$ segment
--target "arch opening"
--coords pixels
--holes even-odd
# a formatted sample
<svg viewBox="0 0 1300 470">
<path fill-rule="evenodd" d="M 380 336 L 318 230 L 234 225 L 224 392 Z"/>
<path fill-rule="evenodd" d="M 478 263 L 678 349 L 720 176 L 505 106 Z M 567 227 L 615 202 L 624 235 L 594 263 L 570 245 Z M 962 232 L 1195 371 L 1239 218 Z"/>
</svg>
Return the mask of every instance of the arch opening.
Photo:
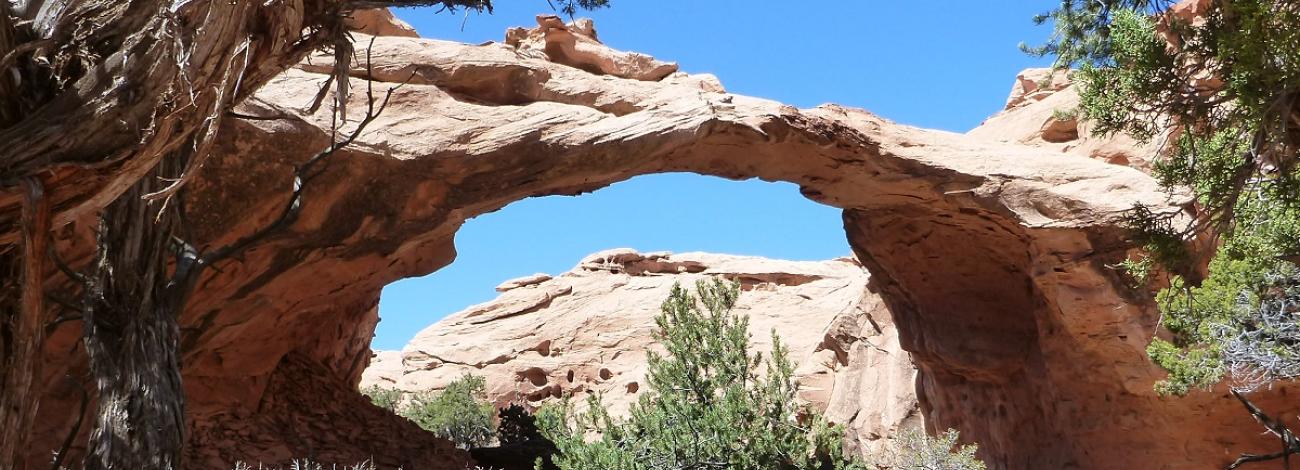
<svg viewBox="0 0 1300 470">
<path fill-rule="evenodd" d="M 755 180 L 734 181 L 688 173 L 643 175 L 579 196 L 552 196 L 524 199 L 466 221 L 456 234 L 456 261 L 426 276 L 399 280 L 385 287 L 379 303 L 380 320 L 371 349 L 399 350 L 419 331 L 446 315 L 495 298 L 501 293 L 493 288 L 506 281 L 539 273 L 556 276 L 570 269 L 589 254 L 616 248 L 631 248 L 640 252 L 703 252 L 797 261 L 824 261 L 851 255 L 838 210 L 803 198 L 793 184 Z"/>
<path fill-rule="evenodd" d="M 499 63 L 508 86 L 545 98 L 518 107 L 471 101 L 445 92 L 437 80 L 464 80 L 471 69 L 440 63 L 449 73 L 401 88 L 393 98 L 415 109 L 438 108 L 438 122 L 413 125 L 421 118 L 397 119 L 380 127 L 318 179 L 322 188 L 298 232 L 273 247 L 277 256 L 242 267 L 258 284 L 230 280 L 230 291 L 215 290 L 208 299 L 235 298 L 221 305 L 236 312 L 266 310 L 282 313 L 239 323 L 240 339 L 208 343 L 209 350 L 255 343 L 267 352 L 255 359 L 256 380 L 276 372 L 275 359 L 289 353 L 305 355 L 355 383 L 364 368 L 381 289 L 393 280 L 430 273 L 450 264 L 456 255 L 453 239 L 466 221 L 531 197 L 584 194 L 640 175 L 682 172 L 733 179 L 756 179 L 794 184 L 802 197 L 843 210 L 842 222 L 852 249 L 871 272 L 873 286 L 894 314 L 901 343 L 913 352 L 924 379 L 916 389 L 928 418 L 939 428 L 955 427 L 980 444 L 995 466 L 1052 468 L 1079 458 L 1080 438 L 1061 438 L 1078 425 L 1054 403 L 1064 400 L 1099 407 L 1096 391 L 1071 389 L 1070 371 L 1087 370 L 1103 388 L 1155 378 L 1140 341 L 1149 327 L 1125 317 L 1145 317 L 1142 306 L 1116 301 L 1115 285 L 1100 264 L 1123 256 L 1123 234 L 1112 218 L 1136 200 L 1160 207 L 1167 203 L 1154 184 L 1134 170 L 946 133 L 899 126 L 860 110 L 831 106 L 800 110 L 773 102 L 712 91 L 701 93 L 698 82 L 635 83 L 620 100 L 643 100 L 637 112 L 615 115 L 593 109 L 614 81 L 593 77 L 583 98 L 553 94 L 538 74 L 511 72 L 513 66 L 577 80 L 571 71 L 540 63 L 521 64 L 512 56 L 484 58 L 483 63 Z M 268 136 L 270 124 L 234 122 L 231 154 L 275 154 L 287 144 L 311 148 L 327 137 L 328 122 L 301 115 L 303 133 Z M 272 162 L 233 159 L 219 176 L 235 181 L 257 175 L 282 182 L 284 172 Z M 247 377 L 246 369 L 225 371 L 205 353 L 189 366 L 222 378 Z M 1137 414 L 1157 412 L 1144 396 L 1123 405 Z M 273 342 L 287 328 L 310 340 L 291 344 Z M 467 59 L 492 50 L 455 50 L 444 56 Z M 292 75 L 270 86 L 298 87 L 305 78 Z M 244 386 L 242 402 L 257 402 L 261 393 Z M 1119 331 L 1133 341 L 1106 344 Z M 471 47 L 431 42 L 429 49 Z M 374 48 L 393 47 L 380 37 Z M 1108 439 L 1100 432 L 1084 440 Z"/>
</svg>

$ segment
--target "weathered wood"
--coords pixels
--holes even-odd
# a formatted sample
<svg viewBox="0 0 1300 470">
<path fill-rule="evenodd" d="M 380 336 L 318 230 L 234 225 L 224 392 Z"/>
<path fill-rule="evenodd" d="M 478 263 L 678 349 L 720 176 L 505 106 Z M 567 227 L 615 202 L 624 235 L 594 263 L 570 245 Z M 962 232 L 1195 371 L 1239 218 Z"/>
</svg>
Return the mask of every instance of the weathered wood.
<svg viewBox="0 0 1300 470">
<path fill-rule="evenodd" d="M 12 74 L 6 72 L 9 68 L 7 57 L 13 51 L 17 50 L 18 42 L 14 25 L 16 18 L 11 12 L 11 5 L 7 2 L 0 2 L 0 96 L 12 96 L 18 84 L 13 83 Z M 4 127 L 18 118 L 18 112 L 13 103 L 6 100 L 0 100 L 0 127 Z"/>
<path fill-rule="evenodd" d="M 37 382 L 41 372 L 41 353 L 44 342 L 44 281 L 46 272 L 45 253 L 50 227 L 49 209 L 41 182 L 36 178 L 23 179 L 24 201 L 22 219 L 23 246 L 21 259 L 22 271 L 20 306 L 8 320 L 7 328 L 10 335 L 3 364 L 3 386 L 0 390 L 0 468 L 21 470 L 27 468 L 23 455 L 28 452 L 26 444 L 39 406 L 40 392 Z"/>
<path fill-rule="evenodd" d="M 331 42 L 330 30 L 350 9 L 364 7 L 437 5 L 445 7 L 491 10 L 488 0 L 390 0 L 386 1 L 286 0 L 255 2 L 136 0 L 66 0 L 66 9 L 52 20 L 49 38 L 37 36 L 32 41 L 52 40 L 54 45 L 31 51 L 49 63 L 62 88 L 24 87 L 22 96 L 0 95 L 0 105 L 35 94 L 44 98 L 13 124 L 0 123 L 0 142 L 24 142 L 20 145 L 0 147 L 0 245 L 17 243 L 17 234 L 4 228 L 16 221 L 18 208 L 15 200 L 5 197 L 4 183 L 26 175 L 41 174 L 57 169 L 80 168 L 79 174 L 52 187 L 55 227 L 101 210 L 154 166 L 160 158 L 203 129 L 214 128 L 205 120 L 221 102 L 237 103 L 313 50 Z M 222 95 L 220 83 L 227 77 L 241 77 L 233 94 Z M 247 60 L 232 61 L 244 43 L 249 44 Z"/>
<path fill-rule="evenodd" d="M 165 155 L 206 129 L 216 129 L 209 117 L 228 110 L 231 105 L 320 45 L 324 40 L 302 32 L 319 29 L 318 23 L 330 21 L 333 2 L 317 0 L 282 0 L 271 2 L 177 2 L 180 10 L 172 12 L 173 1 L 160 0 L 73 0 L 55 22 L 50 39 L 55 45 L 30 52 L 51 64 L 46 71 L 58 78 L 41 86 L 24 87 L 22 96 L 0 95 L 0 105 L 44 93 L 50 95 L 14 123 L 0 126 L 0 142 L 23 142 L 0 147 L 0 192 L 7 181 L 60 168 L 80 168 L 83 176 L 62 180 L 50 192 L 60 194 L 54 221 L 56 227 L 102 209 L 149 171 Z M 0 228 L 17 219 L 14 201 L 0 196 Z M 16 242 L 14 233 L 0 234 L 0 244 Z"/>
<path fill-rule="evenodd" d="M 177 219 L 175 209 L 142 197 L 164 184 L 163 178 L 174 177 L 181 161 L 168 157 L 161 166 L 106 208 L 100 218 L 95 261 L 83 308 L 83 338 L 99 405 L 91 423 L 85 469 L 178 468 L 184 436 L 184 400 L 180 374 L 179 339 L 175 302 L 170 298 L 167 268 L 172 252 L 169 248 Z"/>
</svg>

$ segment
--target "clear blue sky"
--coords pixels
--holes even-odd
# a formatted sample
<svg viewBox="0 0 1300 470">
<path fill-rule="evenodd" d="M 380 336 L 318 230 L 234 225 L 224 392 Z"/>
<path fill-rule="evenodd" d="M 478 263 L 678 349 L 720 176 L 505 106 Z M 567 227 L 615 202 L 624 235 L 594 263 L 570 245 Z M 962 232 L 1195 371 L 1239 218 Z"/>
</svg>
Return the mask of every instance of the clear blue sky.
<svg viewBox="0 0 1300 470">
<path fill-rule="evenodd" d="M 1019 42 L 1037 42 L 1048 35 L 1047 27 L 1033 27 L 1030 17 L 1051 7 L 1054 0 L 1025 0 L 980 2 L 949 0 L 925 1 L 848 0 L 818 3 L 725 0 L 612 0 L 612 8 L 583 14 L 594 18 L 602 41 L 615 48 L 636 51 L 678 62 L 684 72 L 716 74 L 730 92 L 770 98 L 805 108 L 831 102 L 867 109 L 901 123 L 961 132 L 970 129 L 1001 108 L 1018 70 L 1047 64 L 1018 52 Z M 687 174 L 643 176 L 578 198 L 558 196 L 525 200 L 469 221 L 457 236 L 458 258 L 453 264 L 427 277 L 403 280 L 386 287 L 380 303 L 380 322 L 373 345 L 377 349 L 399 349 L 420 329 L 467 306 L 495 298 L 494 286 L 506 279 L 539 272 L 555 274 L 572 268 L 584 255 L 607 248 L 630 247 L 645 251 L 709 251 L 801 260 L 829 259 L 850 254 L 841 226 L 840 211 L 802 198 L 794 185 L 753 180 L 738 182 Z M 507 26 L 535 26 L 534 15 L 549 11 L 546 0 L 501 0 L 494 15 L 451 15 L 426 8 L 397 10 L 398 16 L 415 26 L 422 36 L 474 43 L 501 39 Z"/>
</svg>

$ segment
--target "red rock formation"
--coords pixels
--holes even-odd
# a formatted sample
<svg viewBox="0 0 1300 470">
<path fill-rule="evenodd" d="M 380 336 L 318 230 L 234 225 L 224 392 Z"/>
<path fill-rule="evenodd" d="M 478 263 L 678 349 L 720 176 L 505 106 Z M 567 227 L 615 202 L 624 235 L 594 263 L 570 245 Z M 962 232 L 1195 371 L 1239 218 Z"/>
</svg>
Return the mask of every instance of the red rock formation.
<svg viewBox="0 0 1300 470">
<path fill-rule="evenodd" d="M 291 230 L 262 242 L 203 281 L 181 321 L 192 441 L 190 460 L 207 467 L 328 449 L 339 460 L 370 457 L 373 449 L 399 449 L 347 434 L 371 418 L 333 414 L 365 367 L 381 287 L 399 278 L 431 272 L 453 260 L 453 236 L 463 221 L 526 197 L 591 191 L 637 175 L 673 171 L 793 182 L 808 198 L 844 209 L 845 232 L 897 324 L 901 346 L 911 352 L 920 369 L 918 396 L 930 427 L 956 427 L 979 445 L 991 468 L 1208 468 L 1222 464 L 1238 451 L 1267 451 L 1274 446 L 1224 393 L 1198 393 L 1186 398 L 1158 398 L 1151 386 L 1162 374 L 1143 352 L 1158 322 L 1147 296 L 1126 289 L 1107 266 L 1125 257 L 1128 248 L 1117 216 L 1137 202 L 1165 211 L 1179 210 L 1149 177 L 1136 170 L 1049 148 L 901 126 L 859 110 L 830 106 L 802 110 L 770 101 L 725 93 L 713 78 L 674 74 L 656 82 L 596 75 L 497 44 L 474 46 L 406 37 L 380 37 L 373 43 L 374 75 L 359 66 L 352 73 L 386 87 L 407 80 L 383 116 L 308 189 L 303 214 Z M 328 142 L 330 122 L 326 112 L 307 114 L 302 110 L 321 82 L 330 57 L 317 55 L 307 64 L 279 76 L 239 110 L 266 119 L 225 121 L 220 147 L 190 191 L 191 224 L 199 244 L 224 243 L 268 223 L 289 195 L 289 167 Z M 47 392 L 35 454 L 46 455 L 71 425 L 78 394 L 63 374 L 76 374 L 75 321 L 56 328 L 48 347 Z M 1300 412 L 1281 387 L 1260 401 L 1270 412 Z M 340 430 L 306 446 L 301 422 L 324 421 Z M 442 459 L 407 462 L 407 468 L 460 468 L 462 456 Z M 233 439 L 237 423 L 259 423 L 255 446 Z M 321 376 L 304 387 L 284 387 L 283 377 Z M 354 106 L 364 97 L 364 80 L 352 80 Z M 388 436 L 410 438 L 399 426 Z"/>
</svg>

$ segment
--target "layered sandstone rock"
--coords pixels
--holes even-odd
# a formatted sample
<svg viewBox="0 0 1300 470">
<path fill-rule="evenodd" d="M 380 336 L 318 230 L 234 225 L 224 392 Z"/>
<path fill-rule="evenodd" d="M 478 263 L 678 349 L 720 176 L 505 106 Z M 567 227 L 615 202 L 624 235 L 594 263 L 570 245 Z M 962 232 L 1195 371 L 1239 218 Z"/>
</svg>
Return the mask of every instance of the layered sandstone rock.
<svg viewBox="0 0 1300 470">
<path fill-rule="evenodd" d="M 537 15 L 538 26 L 532 29 L 512 28 L 506 32 L 505 43 L 515 49 L 519 54 L 570 66 L 592 73 L 639 80 L 658 81 L 677 71 L 679 67 L 674 63 L 661 61 L 641 53 L 618 51 L 605 46 L 598 39 L 594 24 L 590 19 L 581 19 L 568 25 L 557 15 Z"/>
<path fill-rule="evenodd" d="M 898 430 L 922 426 L 915 391 L 915 371 L 908 354 L 900 349 L 890 315 L 878 297 L 865 291 L 869 275 L 851 258 L 822 262 L 796 262 L 700 253 L 669 254 L 614 250 L 591 255 L 570 271 L 557 276 L 531 276 L 503 283 L 501 297 L 449 316 L 421 331 L 402 351 L 377 351 L 361 380 L 362 387 L 376 386 L 414 393 L 437 390 L 467 373 L 485 377 L 489 396 L 497 406 L 521 402 L 534 406 L 569 394 L 580 400 L 596 391 L 613 413 L 622 416 L 645 390 L 646 352 L 659 349 L 652 336 L 657 329 L 654 319 L 674 283 L 690 288 L 699 280 L 716 276 L 740 282 L 743 292 L 734 312 L 748 316 L 754 349 L 768 355 L 771 349 L 770 333 L 775 330 L 792 354 L 802 399 L 833 422 L 846 425 L 849 448 L 873 454 Z"/>
<path fill-rule="evenodd" d="M 345 22 L 347 28 L 355 32 L 375 36 L 420 37 L 414 27 L 398 18 L 387 8 L 358 10 L 350 13 Z"/>
<path fill-rule="evenodd" d="M 410 468 L 463 468 L 463 456 L 448 452 L 420 461 L 374 454 L 373 439 L 412 439 L 400 425 L 338 411 L 338 397 L 352 394 L 368 359 L 380 289 L 398 278 L 429 273 L 454 259 L 454 234 L 464 221 L 527 197 L 588 192 L 637 175 L 677 170 L 724 177 L 789 181 L 813 200 L 844 209 L 845 234 L 896 324 L 900 343 L 919 367 L 917 395 L 928 427 L 959 429 L 993 468 L 1204 468 L 1223 465 L 1238 451 L 1268 452 L 1276 446 L 1221 391 L 1171 399 L 1154 395 L 1151 384 L 1163 375 L 1143 351 L 1159 325 L 1156 310 L 1144 293 L 1130 291 L 1107 266 L 1124 258 L 1130 248 L 1119 219 L 1135 202 L 1171 214 L 1182 209 L 1140 171 L 1047 145 L 906 127 L 856 109 L 830 106 L 802 110 L 771 101 L 725 93 L 713 77 L 672 74 L 658 81 L 592 73 L 499 44 L 477 46 L 406 37 L 378 37 L 372 46 L 373 72 L 355 62 L 351 94 L 354 111 L 364 105 L 366 78 L 375 80 L 378 95 L 402 82 L 382 115 L 350 148 L 337 154 L 306 190 L 305 209 L 290 229 L 257 243 L 244 256 L 209 271 L 180 320 L 191 439 L 187 456 L 209 468 L 263 457 L 261 448 L 311 456 L 327 448 L 338 461 L 374 457 Z M 265 225 L 281 211 L 291 189 L 290 168 L 326 146 L 332 134 L 328 110 L 306 111 L 330 67 L 328 53 L 279 76 L 237 110 L 258 119 L 225 119 L 216 151 L 188 192 L 188 219 L 196 247 L 224 245 Z M 34 458 L 47 457 L 75 424 L 85 360 L 75 342 L 81 326 L 69 320 L 51 327 Z M 60 229 L 61 248 L 76 266 L 88 261 L 73 255 L 90 234 L 87 223 Z M 1282 416 L 1300 412 L 1283 386 L 1258 396 L 1261 405 Z M 328 421 L 341 430 L 308 442 L 297 422 Z M 284 377 L 319 377 L 302 387 L 280 386 Z M 370 424 L 391 432 L 347 434 Z"/>
<path fill-rule="evenodd" d="M 1072 72 L 1043 68 L 1023 70 L 1016 78 L 1005 109 L 984 121 L 981 125 L 968 132 L 969 136 L 1036 147 L 1044 150 L 1081 155 L 1119 165 L 1125 165 L 1144 170 L 1150 170 L 1152 156 L 1158 153 L 1163 143 L 1163 136 L 1144 143 L 1124 134 L 1105 137 L 1092 136 L 1090 125 L 1079 117 L 1079 97 L 1077 86 L 1071 80 Z"/>
</svg>

